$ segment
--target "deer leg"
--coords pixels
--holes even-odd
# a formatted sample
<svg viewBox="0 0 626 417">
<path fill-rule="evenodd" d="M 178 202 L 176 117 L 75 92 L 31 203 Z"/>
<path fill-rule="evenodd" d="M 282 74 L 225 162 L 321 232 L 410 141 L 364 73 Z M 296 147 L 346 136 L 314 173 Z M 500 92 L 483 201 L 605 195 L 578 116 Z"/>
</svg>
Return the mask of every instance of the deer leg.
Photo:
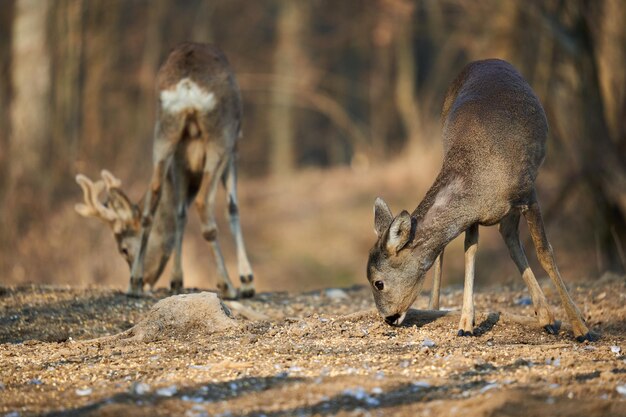
<svg viewBox="0 0 626 417">
<path fill-rule="evenodd" d="M 499 222 L 499 231 L 509 251 L 510 256 L 517 267 L 522 277 L 528 288 L 533 303 L 535 315 L 540 325 L 550 334 L 557 334 L 560 327 L 560 322 L 555 321 L 554 315 L 541 288 L 538 283 L 533 272 L 529 266 L 524 250 L 519 238 L 519 224 L 520 214 L 518 210 L 514 210 Z"/>
<path fill-rule="evenodd" d="M 529 226 L 531 236 L 535 246 L 539 260 L 544 270 L 548 273 L 558 292 L 568 317 L 571 323 L 574 335 L 577 341 L 582 342 L 586 340 L 593 341 L 598 340 L 599 336 L 589 331 L 583 320 L 580 312 L 574 303 L 569 294 L 565 285 L 562 280 L 555 261 L 552 248 L 548 240 L 546 235 L 539 205 L 535 199 L 523 212 Z"/>
<path fill-rule="evenodd" d="M 187 216 L 187 201 L 188 179 L 181 168 L 177 167 L 173 172 L 175 200 L 175 230 L 174 263 L 172 275 L 170 281 L 170 291 L 176 294 L 180 293 L 183 287 L 182 252 L 182 245 Z"/>
<path fill-rule="evenodd" d="M 217 238 L 217 227 L 214 216 L 215 208 L 215 198 L 217 189 L 217 185 L 227 162 L 227 157 L 217 157 L 217 153 L 212 150 L 207 152 L 207 159 L 201 187 L 196 198 L 196 205 L 201 219 L 203 236 L 210 244 L 218 272 L 218 281 L 217 286 L 220 297 L 227 299 L 237 299 L 237 292 L 228 275 L 222 253 Z M 211 158 L 212 154 L 216 156 Z"/>
<path fill-rule="evenodd" d="M 238 269 L 241 285 L 240 293 L 242 297 L 247 298 L 254 296 L 255 290 L 253 280 L 253 274 L 245 247 L 242 233 L 240 223 L 237 192 L 237 172 L 235 156 L 234 153 L 229 159 L 223 180 L 228 196 L 228 214 L 231 232 L 235 239 L 237 252 Z"/>
<path fill-rule="evenodd" d="M 474 224 L 465 231 L 465 278 L 463 300 L 463 304 L 458 334 L 460 336 L 469 336 L 473 335 L 474 319 L 473 288 L 475 269 L 475 258 L 478 242 L 478 224 Z"/>
<path fill-rule="evenodd" d="M 443 265 L 444 248 L 436 259 L 434 268 L 433 277 L 433 285 L 431 293 L 431 297 L 429 303 L 429 309 L 434 310 L 439 310 L 440 291 Z"/>
<path fill-rule="evenodd" d="M 131 270 L 131 275 L 129 288 L 127 293 L 133 296 L 137 296 L 141 294 L 143 290 L 144 261 L 153 218 L 161 196 L 162 185 L 165 180 L 167 168 L 167 163 L 175 148 L 175 142 L 171 141 L 165 146 L 157 146 L 158 142 L 155 145 L 155 163 L 149 188 L 144 201 L 144 208 L 141 221 L 140 244 L 138 253 L 133 262 Z"/>
</svg>

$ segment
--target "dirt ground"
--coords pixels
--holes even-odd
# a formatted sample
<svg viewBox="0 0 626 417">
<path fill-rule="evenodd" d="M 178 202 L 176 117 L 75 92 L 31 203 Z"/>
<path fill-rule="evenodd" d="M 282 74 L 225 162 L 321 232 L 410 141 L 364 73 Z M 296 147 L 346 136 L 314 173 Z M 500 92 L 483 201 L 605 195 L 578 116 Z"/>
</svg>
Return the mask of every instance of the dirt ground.
<svg viewBox="0 0 626 417">
<path fill-rule="evenodd" d="M 482 288 L 476 295 L 477 321 L 483 334 L 473 337 L 456 337 L 458 316 L 453 313 L 435 319 L 413 310 L 401 328 L 388 326 L 375 314 L 370 289 L 363 286 L 295 294 L 285 293 L 264 293 L 240 303 L 267 316 L 270 320 L 250 321 L 236 314 L 238 327 L 211 334 L 172 334 L 154 342 L 131 342 L 105 337 L 126 330 L 139 321 L 156 301 L 169 295 L 164 291 L 139 299 L 131 299 L 118 291 L 100 287 L 84 288 L 41 286 L 0 287 L 0 416 L 48 415 L 53 416 L 175 415 L 194 416 L 384 416 L 626 416 L 626 277 L 607 275 L 593 283 L 571 286 L 571 293 L 590 326 L 602 335 L 600 342 L 578 344 L 567 330 L 555 337 L 534 326 L 510 319 L 533 314 L 526 290 L 519 286 Z M 462 297 L 461 288 L 444 288 L 441 305 L 447 310 L 459 310 Z M 560 319 L 564 317 L 555 292 L 547 282 L 542 284 Z M 414 307 L 425 310 L 429 294 L 421 295 Z"/>
</svg>

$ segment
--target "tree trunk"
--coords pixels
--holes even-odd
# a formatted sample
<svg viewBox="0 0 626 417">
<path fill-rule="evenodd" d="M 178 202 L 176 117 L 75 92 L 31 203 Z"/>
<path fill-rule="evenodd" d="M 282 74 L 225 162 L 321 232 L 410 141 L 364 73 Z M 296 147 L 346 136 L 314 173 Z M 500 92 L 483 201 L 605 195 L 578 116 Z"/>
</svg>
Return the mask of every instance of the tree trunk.
<svg viewBox="0 0 626 417">
<path fill-rule="evenodd" d="M 53 82 L 51 90 L 52 100 L 50 121 L 51 131 L 51 140 L 49 146 L 48 153 L 52 158 L 52 164 L 48 166 L 51 185 L 54 190 L 74 189 L 75 185 L 70 176 L 74 172 L 73 165 L 77 158 L 78 143 L 81 132 L 80 114 L 81 102 L 81 85 L 80 81 L 83 39 L 82 35 L 83 11 L 83 0 L 58 0 L 51 12 L 51 26 L 50 34 L 55 40 L 51 48 L 52 56 L 52 76 Z"/>
<path fill-rule="evenodd" d="M 376 157 L 386 158 L 388 150 L 388 138 L 391 114 L 390 113 L 391 106 L 388 100 L 391 83 L 392 61 L 392 43 L 394 27 L 393 17 L 386 8 L 384 1 L 379 1 L 372 36 L 372 45 L 370 83 L 370 108 L 369 117 L 373 151 Z"/>
<path fill-rule="evenodd" d="M 395 52 L 396 74 L 395 95 L 396 105 L 405 130 L 409 152 L 418 152 L 422 145 L 420 142 L 421 134 L 421 119 L 420 111 L 416 96 L 417 92 L 416 87 L 417 73 L 416 58 L 414 50 L 413 33 L 413 17 L 414 7 L 407 5 L 403 5 L 408 8 L 402 16 L 398 15 L 397 22 L 398 25 L 395 37 Z"/>
<path fill-rule="evenodd" d="M 11 120 L 9 110 L 12 96 L 11 73 L 11 67 L 12 63 L 11 54 L 12 30 L 15 7 L 15 2 L 10 0 L 3 3 L 2 7 L 0 7 L 0 208 L 6 217 L 8 214 L 6 204 L 7 188 L 9 184 L 9 138 L 11 134 Z M 0 251 L 3 251 L 9 242 L 6 226 L 0 229 Z M 2 259 L 0 259 L 0 268 L 2 265 Z"/>
<path fill-rule="evenodd" d="M 18 0 L 16 3 L 14 24 L 12 32 L 12 61 L 11 74 L 14 91 L 10 114 L 12 128 L 9 146 L 9 178 L 3 222 L 12 239 L 17 238 L 33 218 L 43 214 L 47 204 L 49 190 L 45 187 L 48 177 L 45 169 L 50 162 L 47 147 L 50 136 L 49 129 L 50 91 L 50 62 L 47 25 L 49 16 L 48 9 L 49 2 L 41 2 L 37 0 Z"/>
<path fill-rule="evenodd" d="M 296 153 L 294 139 L 296 133 L 294 115 L 294 97 L 291 90 L 295 82 L 302 82 L 295 77 L 305 76 L 305 59 L 302 55 L 303 48 L 303 29 L 307 25 L 308 15 L 305 2 L 301 2 L 289 0 L 279 0 L 280 10 L 277 25 L 277 44 L 274 56 L 274 78 L 272 94 L 272 106 L 270 116 L 270 136 L 271 140 L 270 159 L 270 174 L 276 176 L 284 176 L 293 172 L 296 165 Z"/>
</svg>

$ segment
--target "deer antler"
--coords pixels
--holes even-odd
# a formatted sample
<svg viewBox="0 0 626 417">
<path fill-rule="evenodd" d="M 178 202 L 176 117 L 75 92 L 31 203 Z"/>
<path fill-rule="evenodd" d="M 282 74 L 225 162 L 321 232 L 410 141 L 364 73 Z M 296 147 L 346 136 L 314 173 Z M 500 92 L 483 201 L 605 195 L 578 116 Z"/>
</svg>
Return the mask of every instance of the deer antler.
<svg viewBox="0 0 626 417">
<path fill-rule="evenodd" d="M 104 181 L 107 191 L 109 191 L 112 189 L 116 188 L 120 188 L 122 183 L 120 179 L 116 178 L 110 171 L 106 170 L 102 170 L 101 175 Z"/>
<path fill-rule="evenodd" d="M 111 223 L 117 220 L 117 216 L 115 212 L 104 205 L 99 201 L 98 197 L 105 187 L 105 183 L 101 180 L 94 183 L 89 178 L 82 174 L 78 174 L 76 177 L 76 181 L 83 190 L 84 204 L 80 203 L 75 205 L 75 210 L 81 215 L 85 217 L 96 217 L 107 223 Z"/>
</svg>

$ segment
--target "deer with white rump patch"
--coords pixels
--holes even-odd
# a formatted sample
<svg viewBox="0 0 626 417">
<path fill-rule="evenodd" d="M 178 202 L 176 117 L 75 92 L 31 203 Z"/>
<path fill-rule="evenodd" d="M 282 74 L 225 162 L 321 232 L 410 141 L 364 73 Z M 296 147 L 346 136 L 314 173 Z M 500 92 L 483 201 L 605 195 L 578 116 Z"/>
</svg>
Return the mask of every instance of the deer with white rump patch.
<svg viewBox="0 0 626 417">
<path fill-rule="evenodd" d="M 442 113 L 444 156 L 442 168 L 433 184 L 412 214 L 405 211 L 394 217 L 384 201 L 378 197 L 374 206 L 377 241 L 369 254 L 367 273 L 378 311 L 389 324 L 400 325 L 421 290 L 425 274 L 452 239 L 465 231 L 465 286 L 458 336 L 472 335 L 474 327 L 473 285 L 474 279 L 474 262 L 478 239 L 478 227 L 497 224 L 511 256 L 529 289 L 538 323 L 549 333 L 556 334 L 560 328 L 528 263 L 519 238 L 518 224 L 521 214 L 525 217 L 540 262 L 556 287 L 577 341 L 597 340 L 598 336 L 589 331 L 563 283 L 545 232 L 534 183 L 540 166 L 544 159 L 548 125 L 542 106 L 530 87 L 514 67 L 504 61 L 492 59 L 470 63 L 451 84 L 445 97 Z M 434 278 L 439 281 L 440 271 Z"/>
<path fill-rule="evenodd" d="M 241 135 L 242 106 L 239 88 L 225 55 L 215 46 L 192 43 L 185 43 L 174 48 L 157 74 L 157 117 L 154 140 L 152 178 L 147 192 L 139 204 L 133 204 L 121 189 L 121 182 L 107 171 L 102 171 L 102 179 L 94 183 L 85 176 L 79 174 L 76 179 L 83 190 L 85 203 L 75 206 L 78 213 L 86 217 L 95 217 L 109 224 L 115 236 L 119 251 L 125 258 L 131 269 L 129 295 L 140 295 L 145 284 L 154 286 L 174 249 L 174 263 L 170 286 L 172 291 L 178 292 L 183 288 L 182 253 L 182 240 L 189 205 L 194 202 L 201 219 L 203 236 L 210 244 L 218 269 L 218 292 L 224 298 L 250 297 L 254 295 L 253 274 L 246 254 L 239 219 L 236 180 L 237 142 Z M 217 228 L 214 216 L 216 191 L 221 181 L 227 192 L 230 227 L 236 242 L 239 274 L 242 285 L 239 294 L 228 276 L 217 238 Z M 106 196 L 103 203 L 100 196 L 103 192 Z"/>
</svg>

